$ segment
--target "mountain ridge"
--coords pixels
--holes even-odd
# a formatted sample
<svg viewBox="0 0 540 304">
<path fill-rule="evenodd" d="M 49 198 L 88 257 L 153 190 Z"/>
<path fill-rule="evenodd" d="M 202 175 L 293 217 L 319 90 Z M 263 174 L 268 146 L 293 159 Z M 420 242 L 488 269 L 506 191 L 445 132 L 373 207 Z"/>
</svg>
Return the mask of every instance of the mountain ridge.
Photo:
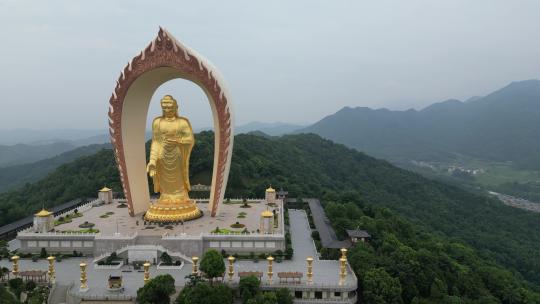
<svg viewBox="0 0 540 304">
<path fill-rule="evenodd" d="M 527 80 L 512 83 L 483 97 L 476 98 L 471 101 L 464 102 L 452 99 L 430 105 L 421 110 L 393 111 L 386 109 L 372 109 L 364 107 L 345 107 L 333 114 L 329 115 L 312 125 L 297 131 L 294 133 L 313 133 L 360 150 L 374 156 L 397 162 L 412 160 L 428 161 L 433 160 L 452 160 L 455 153 L 497 161 L 513 161 L 519 166 L 533 166 L 540 169 L 540 157 L 533 152 L 540 150 L 540 143 L 531 139 L 540 133 L 540 95 L 540 80 Z"/>
</svg>

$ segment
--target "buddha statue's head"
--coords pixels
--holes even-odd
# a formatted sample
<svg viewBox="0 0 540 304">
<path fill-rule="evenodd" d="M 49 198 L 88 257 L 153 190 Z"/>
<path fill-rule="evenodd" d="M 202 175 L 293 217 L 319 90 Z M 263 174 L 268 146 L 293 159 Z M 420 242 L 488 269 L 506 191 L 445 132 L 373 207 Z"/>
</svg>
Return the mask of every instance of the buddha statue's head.
<svg viewBox="0 0 540 304">
<path fill-rule="evenodd" d="M 178 105 L 176 100 L 170 95 L 165 95 L 161 100 L 161 106 L 163 114 L 164 117 L 169 118 L 178 117 Z"/>
</svg>

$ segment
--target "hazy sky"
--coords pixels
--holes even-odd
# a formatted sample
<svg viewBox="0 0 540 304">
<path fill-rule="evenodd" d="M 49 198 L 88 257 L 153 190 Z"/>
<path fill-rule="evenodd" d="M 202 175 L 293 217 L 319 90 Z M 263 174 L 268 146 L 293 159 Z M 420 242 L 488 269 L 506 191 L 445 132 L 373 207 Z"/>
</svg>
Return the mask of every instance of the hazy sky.
<svg viewBox="0 0 540 304">
<path fill-rule="evenodd" d="M 58 128 L 101 129 L 107 127 L 108 101 L 122 67 L 154 38 L 161 24 L 178 39 L 208 58 L 223 74 L 233 98 L 237 125 L 252 121 L 313 122 L 346 106 L 364 106 L 395 109 L 420 108 L 434 102 L 451 98 L 466 99 L 472 96 L 486 94 L 513 81 L 540 77 L 540 1 L 496 0 L 400 1 L 274 1 L 46 1 L 0 0 L 0 128 Z M 174 80 L 162 86 L 155 95 L 149 116 L 158 115 L 158 98 L 169 93 L 180 99 L 182 113 L 191 119 L 195 128 L 211 125 L 210 108 L 200 88 L 183 80 Z"/>
</svg>

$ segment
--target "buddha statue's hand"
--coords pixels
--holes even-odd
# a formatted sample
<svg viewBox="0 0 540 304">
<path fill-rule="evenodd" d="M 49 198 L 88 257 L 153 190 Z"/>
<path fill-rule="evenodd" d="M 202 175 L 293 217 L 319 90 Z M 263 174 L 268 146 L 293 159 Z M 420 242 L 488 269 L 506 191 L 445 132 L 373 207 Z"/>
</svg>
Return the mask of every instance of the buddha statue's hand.
<svg viewBox="0 0 540 304">
<path fill-rule="evenodd" d="M 156 166 L 155 162 L 150 161 L 147 166 L 147 171 L 149 175 L 149 176 L 153 178 L 155 176 L 156 172 Z"/>
<path fill-rule="evenodd" d="M 167 138 L 166 141 L 169 144 L 178 144 L 182 145 L 183 144 L 188 144 L 192 141 L 181 138 Z"/>
<path fill-rule="evenodd" d="M 167 144 L 181 144 L 181 140 L 178 138 L 166 138 L 165 140 Z"/>
</svg>

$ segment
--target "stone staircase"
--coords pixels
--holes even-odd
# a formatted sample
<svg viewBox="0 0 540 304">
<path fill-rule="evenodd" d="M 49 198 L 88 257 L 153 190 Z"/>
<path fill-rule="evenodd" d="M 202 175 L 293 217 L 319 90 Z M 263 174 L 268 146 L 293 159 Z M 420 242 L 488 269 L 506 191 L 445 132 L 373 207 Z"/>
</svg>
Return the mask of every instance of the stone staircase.
<svg viewBox="0 0 540 304">
<path fill-rule="evenodd" d="M 55 284 L 56 285 L 52 288 L 47 301 L 48 304 L 65 304 L 67 300 L 67 293 L 70 287 L 70 286 Z"/>
<path fill-rule="evenodd" d="M 119 255 L 130 250 L 155 250 L 161 252 L 161 253 L 166 252 L 169 256 L 174 257 L 180 258 L 185 262 L 192 263 L 191 258 L 179 252 L 175 252 L 171 251 L 160 245 L 129 245 L 121 248 L 115 251 L 117 255 Z M 93 259 L 94 263 L 112 254 L 112 252 L 107 252 Z"/>
</svg>

